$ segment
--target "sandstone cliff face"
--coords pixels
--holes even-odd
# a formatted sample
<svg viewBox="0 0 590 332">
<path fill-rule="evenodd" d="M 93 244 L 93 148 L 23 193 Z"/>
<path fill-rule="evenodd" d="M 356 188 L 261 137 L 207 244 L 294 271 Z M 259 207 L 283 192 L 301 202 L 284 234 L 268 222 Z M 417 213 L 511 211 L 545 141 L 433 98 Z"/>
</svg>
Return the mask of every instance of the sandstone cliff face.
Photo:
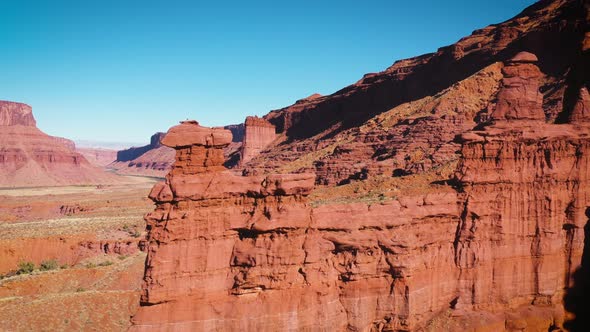
<svg viewBox="0 0 590 332">
<path fill-rule="evenodd" d="M 583 45 L 590 45 L 585 39 L 588 25 L 588 19 L 583 1 L 551 0 L 537 2 L 512 19 L 480 29 L 452 45 L 440 48 L 437 52 L 397 62 L 383 72 L 366 75 L 356 83 L 330 95 L 303 99 L 291 106 L 271 112 L 263 118 L 275 125 L 280 136 L 275 145 L 268 147 L 259 158 L 250 162 L 249 166 L 273 172 L 296 171 L 315 171 L 318 184 L 337 184 L 378 175 L 418 174 L 443 167 L 454 160 L 458 145 L 453 142 L 454 136 L 467 131 L 485 120 L 495 106 L 501 74 L 497 66 L 524 50 L 534 53 L 539 59 L 537 65 L 543 74 L 539 79 L 540 93 L 534 92 L 541 99 L 544 118 L 551 122 L 567 123 L 568 119 L 563 109 L 573 108 L 588 71 L 588 56 L 581 57 L 580 50 Z"/>
<path fill-rule="evenodd" d="M 506 68 L 497 108 L 492 115 L 493 125 L 462 135 L 462 157 L 457 173 L 464 208 L 462 212 L 455 242 L 455 261 L 460 271 L 459 295 L 455 304 L 457 308 L 481 309 L 492 310 L 494 306 L 503 305 L 510 307 L 528 304 L 557 308 L 553 314 L 554 324 L 558 326 L 563 318 L 561 306 L 565 289 L 571 285 L 573 272 L 580 267 L 584 246 L 584 227 L 589 223 L 586 213 L 590 206 L 590 190 L 589 183 L 590 123 L 581 121 L 567 124 L 546 124 L 543 119 L 541 100 L 535 96 L 539 76 L 532 54 L 520 54 Z M 522 56 L 528 56 L 527 61 L 522 61 Z"/>
<path fill-rule="evenodd" d="M 30 107 L 24 104 L 8 102 L 0 102 L 0 187 L 46 186 L 80 184 L 112 183 L 118 181 L 115 176 L 108 174 L 93 166 L 81 155 L 76 152 L 74 143 L 70 140 L 63 138 L 49 136 L 36 128 L 34 118 Z"/>
<path fill-rule="evenodd" d="M 36 122 L 33 116 L 32 112 L 32 108 L 28 105 L 21 103 L 12 102 L 8 101 L 0 101 L 0 126 L 12 126 L 16 125 L 25 126 L 36 127 Z"/>
<path fill-rule="evenodd" d="M 141 306 L 131 330 L 239 330 L 410 331 L 420 329 L 487 329 L 495 331 L 542 330 L 564 326 L 563 297 L 581 263 L 590 206 L 590 123 L 583 117 L 569 117 L 577 121 L 560 124 L 546 123 L 538 88 L 543 76 L 532 53 L 524 53 L 486 70 L 484 77 L 492 78 L 493 104 L 482 113 L 480 123 L 454 141 L 458 163 L 453 180 L 434 168 L 427 172 L 439 181 L 428 180 L 426 186 L 411 190 L 418 176 L 408 186 L 378 186 L 378 200 L 344 202 L 338 195 L 339 186 L 322 189 L 327 200 L 314 200 L 313 174 L 238 176 L 223 169 L 223 149 L 231 140 L 229 133 L 187 122 L 172 128 L 162 142 L 176 149 L 176 162 L 165 182 L 156 185 L 149 196 L 158 204 L 155 211 L 148 215 L 148 251 Z M 443 97 L 435 99 L 440 108 L 454 104 Z M 579 110 L 588 107 L 581 93 Z"/>
<path fill-rule="evenodd" d="M 248 163 L 252 159 L 258 155 L 265 148 L 276 138 L 275 126 L 262 118 L 254 117 L 247 117 L 244 124 L 244 137 L 241 149 L 240 163 L 243 165 Z"/>
</svg>

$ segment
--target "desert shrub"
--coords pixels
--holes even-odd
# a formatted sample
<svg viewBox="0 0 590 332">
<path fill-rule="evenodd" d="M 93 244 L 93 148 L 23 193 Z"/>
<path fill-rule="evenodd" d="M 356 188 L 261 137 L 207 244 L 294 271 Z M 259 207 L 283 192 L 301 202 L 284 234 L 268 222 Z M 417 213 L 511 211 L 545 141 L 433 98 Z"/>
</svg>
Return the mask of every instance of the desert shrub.
<svg viewBox="0 0 590 332">
<path fill-rule="evenodd" d="M 113 262 L 109 261 L 105 261 L 100 263 L 99 262 L 98 266 L 109 266 L 113 264 Z"/>
<path fill-rule="evenodd" d="M 36 268 L 34 263 L 32 262 L 20 262 L 18 265 L 17 275 L 18 274 L 28 274 L 34 271 L 35 269 Z"/>
<path fill-rule="evenodd" d="M 84 288 L 80 287 L 76 289 L 76 292 L 83 292 L 86 290 Z"/>
<path fill-rule="evenodd" d="M 40 270 L 43 271 L 47 271 L 57 269 L 59 266 L 58 262 L 54 259 L 52 260 L 47 260 L 40 263 Z"/>
<path fill-rule="evenodd" d="M 95 264 L 96 263 L 90 262 L 86 264 L 85 267 L 88 268 L 96 268 L 97 265 Z"/>
<path fill-rule="evenodd" d="M 130 256 L 126 255 L 119 255 L 118 258 L 120 260 L 124 260 Z"/>
<path fill-rule="evenodd" d="M 142 235 L 141 234 L 139 231 L 135 230 L 131 235 L 136 238 L 138 238 Z"/>
</svg>

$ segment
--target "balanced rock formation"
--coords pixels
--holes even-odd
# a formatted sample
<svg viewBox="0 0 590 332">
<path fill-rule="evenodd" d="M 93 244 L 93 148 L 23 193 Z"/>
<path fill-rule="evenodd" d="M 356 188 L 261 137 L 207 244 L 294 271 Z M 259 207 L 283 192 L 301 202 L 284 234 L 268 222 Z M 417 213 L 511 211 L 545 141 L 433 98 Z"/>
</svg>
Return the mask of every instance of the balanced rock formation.
<svg viewBox="0 0 590 332">
<path fill-rule="evenodd" d="M 116 176 L 107 173 L 91 165 L 83 156 L 76 152 L 74 143 L 70 140 L 58 137 L 49 136 L 38 129 L 30 106 L 16 102 L 0 101 L 0 187 L 47 186 L 83 184 L 100 184 L 111 183 L 119 181 Z"/>
<path fill-rule="evenodd" d="M 150 144 L 140 147 L 134 147 L 124 150 L 118 151 L 115 159 L 107 167 L 115 170 L 120 174 L 140 175 L 147 176 L 164 177 L 170 170 L 174 161 L 175 154 L 174 149 L 160 143 L 165 133 L 158 132 L 150 137 Z M 225 165 L 229 167 L 234 167 L 239 163 L 242 144 L 244 137 L 244 124 L 238 124 L 223 127 L 232 133 L 232 142 L 224 148 Z"/>
<path fill-rule="evenodd" d="M 244 138 L 241 150 L 241 154 L 240 163 L 243 165 L 247 163 L 256 156 L 273 141 L 274 141 L 276 137 L 275 126 L 262 118 L 250 116 L 246 118 L 244 125 Z"/>
</svg>

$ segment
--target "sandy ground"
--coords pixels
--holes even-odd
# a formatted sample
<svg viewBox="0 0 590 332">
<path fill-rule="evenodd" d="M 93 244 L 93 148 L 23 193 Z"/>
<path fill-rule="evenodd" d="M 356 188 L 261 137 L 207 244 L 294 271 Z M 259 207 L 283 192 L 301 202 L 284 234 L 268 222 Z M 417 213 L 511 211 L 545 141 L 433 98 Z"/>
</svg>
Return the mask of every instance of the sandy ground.
<svg viewBox="0 0 590 332">
<path fill-rule="evenodd" d="M 145 224 L 143 216 L 155 207 L 147 197 L 151 188 L 158 179 L 133 176 L 128 176 L 125 185 L 44 187 L 28 188 L 0 189 L 0 331 L 125 331 L 129 325 L 129 319 L 139 305 L 139 292 L 144 266 L 145 254 L 137 250 L 137 244 L 143 239 Z M 33 262 L 38 269 L 31 274 L 13 275 L 21 262 Z M 104 243 L 115 243 L 128 244 L 124 252 L 108 251 L 103 247 Z M 39 263 L 55 259 L 60 267 L 47 271 L 39 271 Z"/>
</svg>

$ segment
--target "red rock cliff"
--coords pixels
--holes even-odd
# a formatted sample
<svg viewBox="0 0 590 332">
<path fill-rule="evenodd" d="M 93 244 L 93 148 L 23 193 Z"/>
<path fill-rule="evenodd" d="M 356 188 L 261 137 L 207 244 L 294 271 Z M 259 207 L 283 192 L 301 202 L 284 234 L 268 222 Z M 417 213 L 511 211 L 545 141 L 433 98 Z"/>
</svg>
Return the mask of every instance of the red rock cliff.
<svg viewBox="0 0 590 332">
<path fill-rule="evenodd" d="M 565 0 L 543 0 L 534 4 L 512 19 L 477 30 L 453 44 L 439 49 L 433 53 L 398 61 L 382 72 L 367 74 L 359 81 L 329 95 L 303 99 L 290 106 L 269 113 L 264 118 L 275 125 L 280 136 L 276 144 L 265 149 L 260 157 L 247 165 L 278 172 L 311 170 L 317 173 L 317 184 L 341 184 L 374 176 L 419 174 L 442 168 L 455 161 L 457 146 L 454 137 L 485 121 L 494 108 L 502 74 L 502 65 L 521 51 L 533 52 L 538 58 L 537 66 L 544 75 L 538 77 L 539 90 L 530 90 L 529 98 L 542 98 L 543 118 L 549 122 L 566 123 L 583 87 L 588 89 L 587 76 L 590 72 L 588 55 L 580 55 L 581 47 L 588 47 L 588 17 L 585 1 Z M 513 91 L 519 94 L 516 81 Z"/>
<path fill-rule="evenodd" d="M 524 54 L 528 60 L 507 59 L 500 81 L 497 104 L 487 121 L 458 139 L 460 160 L 454 179 L 428 185 L 421 190 L 409 190 L 416 184 L 410 179 L 408 190 L 398 186 L 380 187 L 384 195 L 389 189 L 398 194 L 368 202 L 364 200 L 344 202 L 335 195 L 332 200 L 312 201 L 314 176 L 309 174 L 275 175 L 245 177 L 234 175 L 222 167 L 222 150 L 232 139 L 226 130 L 204 128 L 190 122 L 172 128 L 162 142 L 176 149 L 176 162 L 165 182 L 156 185 L 149 196 L 158 204 L 155 211 L 147 216 L 149 243 L 141 307 L 134 320 L 133 331 L 162 330 L 328 330 L 332 331 L 359 330 L 406 331 L 424 328 L 435 329 L 543 330 L 564 325 L 563 294 L 572 283 L 572 273 L 580 266 L 584 248 L 584 225 L 588 225 L 587 211 L 590 207 L 590 123 L 583 121 L 548 125 L 538 116 L 542 100 L 535 94 L 541 73 L 530 54 Z"/>
<path fill-rule="evenodd" d="M 36 122 L 32 113 L 32 108 L 28 105 L 21 103 L 12 102 L 8 101 L 0 101 L 0 126 L 13 126 L 18 125 L 25 126 L 29 126 L 36 127 Z"/>
<path fill-rule="evenodd" d="M 276 138 L 275 126 L 269 122 L 261 118 L 251 116 L 246 118 L 244 126 L 244 138 L 241 150 L 241 156 L 240 163 L 243 165 L 247 163 L 256 156 Z"/>
<path fill-rule="evenodd" d="M 72 141 L 64 138 L 49 136 L 38 129 L 30 107 L 24 104 L 8 102 L 0 102 L 0 187 L 45 186 L 80 184 L 112 183 L 117 181 L 116 177 L 90 165 L 83 156 L 75 152 L 75 146 Z"/>
</svg>

